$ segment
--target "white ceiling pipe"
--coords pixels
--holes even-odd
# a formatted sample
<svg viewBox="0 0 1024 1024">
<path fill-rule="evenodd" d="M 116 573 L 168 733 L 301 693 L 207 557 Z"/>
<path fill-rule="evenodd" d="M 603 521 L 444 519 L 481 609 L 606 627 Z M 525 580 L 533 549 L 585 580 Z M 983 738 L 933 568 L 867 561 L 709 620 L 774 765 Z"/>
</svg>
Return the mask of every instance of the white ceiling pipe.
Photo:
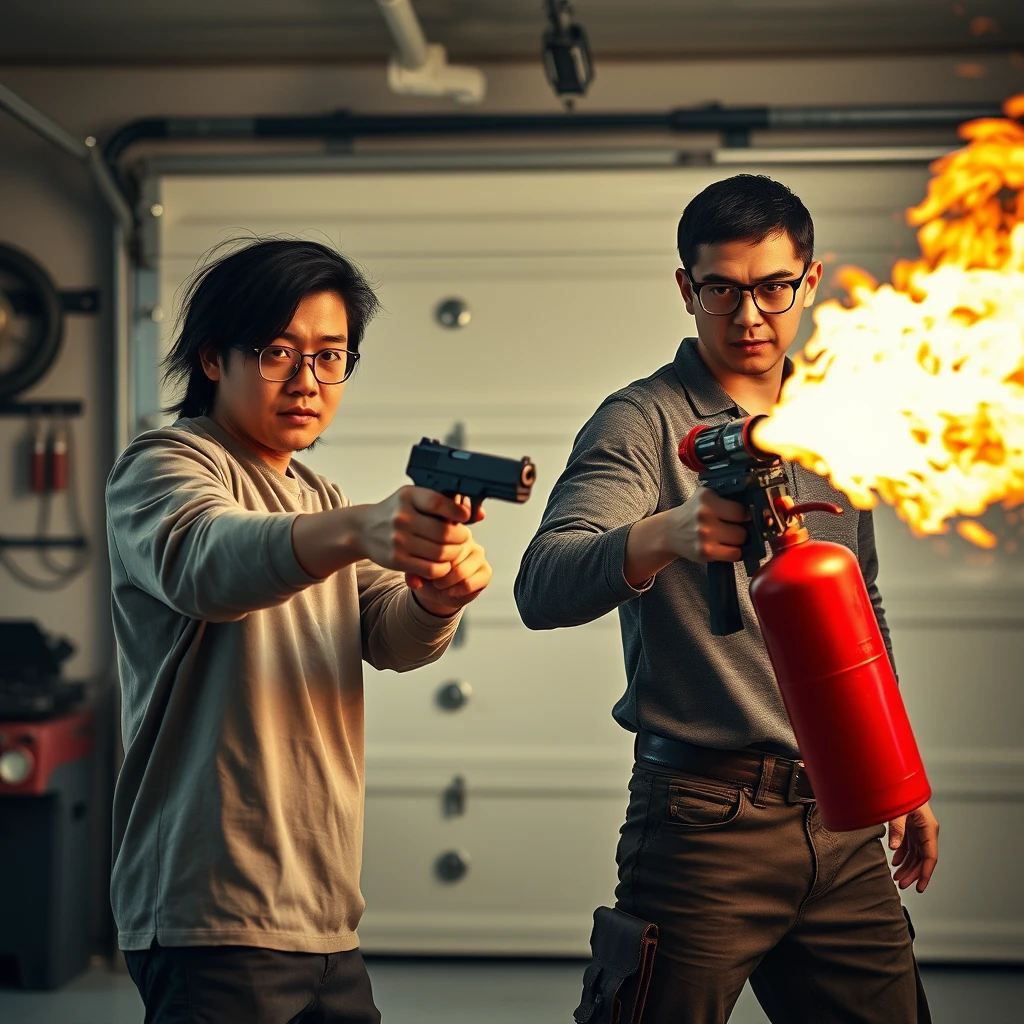
<svg viewBox="0 0 1024 1024">
<path fill-rule="evenodd" d="M 461 105 L 475 105 L 481 103 L 486 91 L 486 79 L 481 71 L 473 67 L 448 65 L 445 47 L 427 42 L 410 0 L 376 0 L 378 5 L 392 35 L 398 54 L 390 60 L 388 67 L 388 82 L 392 92 L 429 97 L 448 96 Z"/>
<path fill-rule="evenodd" d="M 376 0 L 390 31 L 398 52 L 398 57 L 404 67 L 410 70 L 418 70 L 427 62 L 428 56 L 427 49 L 428 45 L 417 16 L 409 0 Z"/>
</svg>

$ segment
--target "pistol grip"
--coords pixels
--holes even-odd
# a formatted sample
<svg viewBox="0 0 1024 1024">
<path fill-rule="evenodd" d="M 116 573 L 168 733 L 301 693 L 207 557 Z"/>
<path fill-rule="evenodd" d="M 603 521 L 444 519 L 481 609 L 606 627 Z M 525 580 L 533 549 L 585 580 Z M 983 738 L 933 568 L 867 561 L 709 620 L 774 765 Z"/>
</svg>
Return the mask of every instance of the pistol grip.
<svg viewBox="0 0 1024 1024">
<path fill-rule="evenodd" d="M 734 564 L 730 562 L 715 561 L 707 563 L 708 573 L 708 599 L 711 633 L 716 636 L 724 636 L 741 631 L 744 627 L 740 613 Z"/>
</svg>

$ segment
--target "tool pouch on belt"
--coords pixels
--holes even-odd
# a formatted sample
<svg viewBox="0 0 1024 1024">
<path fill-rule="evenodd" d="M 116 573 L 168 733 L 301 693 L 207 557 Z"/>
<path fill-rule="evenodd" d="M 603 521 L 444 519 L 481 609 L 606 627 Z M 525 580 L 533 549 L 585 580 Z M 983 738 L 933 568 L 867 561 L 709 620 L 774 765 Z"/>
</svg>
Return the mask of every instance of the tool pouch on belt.
<svg viewBox="0 0 1024 1024">
<path fill-rule="evenodd" d="M 616 909 L 600 907 L 594 912 L 594 925 L 591 937 L 592 960 L 585 972 L 581 1003 L 574 1013 L 576 1024 L 639 1024 L 641 1018 L 650 980 L 657 941 L 657 927 Z"/>
</svg>

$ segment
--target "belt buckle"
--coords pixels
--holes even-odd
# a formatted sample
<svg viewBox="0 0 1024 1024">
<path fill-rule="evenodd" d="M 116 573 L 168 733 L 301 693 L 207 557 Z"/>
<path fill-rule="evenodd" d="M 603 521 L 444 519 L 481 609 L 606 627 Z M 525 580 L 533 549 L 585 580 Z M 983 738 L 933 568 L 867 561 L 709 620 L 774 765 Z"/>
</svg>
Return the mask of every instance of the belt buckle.
<svg viewBox="0 0 1024 1024">
<path fill-rule="evenodd" d="M 791 771 L 787 794 L 787 803 L 794 804 L 803 804 L 815 802 L 815 798 L 811 789 L 809 779 L 807 778 L 805 765 L 803 761 L 795 761 Z"/>
</svg>

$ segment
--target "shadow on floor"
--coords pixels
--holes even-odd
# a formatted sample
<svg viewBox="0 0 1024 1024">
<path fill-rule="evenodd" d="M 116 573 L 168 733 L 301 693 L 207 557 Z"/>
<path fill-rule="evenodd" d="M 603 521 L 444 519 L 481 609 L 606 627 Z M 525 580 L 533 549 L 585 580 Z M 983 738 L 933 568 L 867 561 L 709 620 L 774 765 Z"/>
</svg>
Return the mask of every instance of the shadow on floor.
<svg viewBox="0 0 1024 1024">
<path fill-rule="evenodd" d="M 421 959 L 378 957 L 367 960 L 376 1000 L 386 1024 L 571 1024 L 573 1009 L 579 1000 L 583 961 L 464 959 Z M 43 993 L 0 990 L 0 1020 L 6 1024 L 142 1024 L 142 1005 L 129 976 L 96 966 L 59 991 Z M 990 968 L 930 966 L 922 969 L 935 1024 L 1020 1024 L 1024 1019 L 1024 969 L 1013 967 Z M 749 988 L 744 990 L 729 1024 L 766 1024 L 766 1019 Z"/>
</svg>

